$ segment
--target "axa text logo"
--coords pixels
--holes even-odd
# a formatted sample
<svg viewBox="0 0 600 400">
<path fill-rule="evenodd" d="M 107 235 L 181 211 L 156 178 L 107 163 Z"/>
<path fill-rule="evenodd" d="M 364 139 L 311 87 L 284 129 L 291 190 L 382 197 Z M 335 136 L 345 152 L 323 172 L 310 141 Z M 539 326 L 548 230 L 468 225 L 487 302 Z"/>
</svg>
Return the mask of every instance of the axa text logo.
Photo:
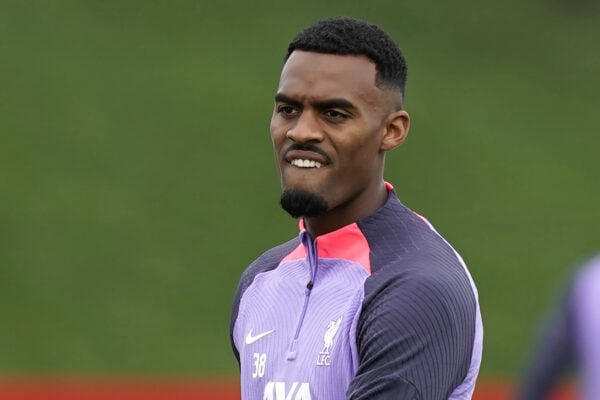
<svg viewBox="0 0 600 400">
<path fill-rule="evenodd" d="M 309 383 L 305 382 L 293 382 L 287 386 L 285 382 L 273 381 L 269 381 L 265 386 L 263 400 L 311 400 L 310 387 Z"/>
</svg>

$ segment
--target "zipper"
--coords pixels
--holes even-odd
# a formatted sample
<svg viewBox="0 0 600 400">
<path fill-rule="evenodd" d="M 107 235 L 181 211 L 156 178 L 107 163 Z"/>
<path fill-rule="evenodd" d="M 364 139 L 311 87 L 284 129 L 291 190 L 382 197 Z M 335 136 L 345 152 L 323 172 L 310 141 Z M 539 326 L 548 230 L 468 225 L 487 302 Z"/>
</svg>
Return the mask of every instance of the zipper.
<svg viewBox="0 0 600 400">
<path fill-rule="evenodd" d="M 317 239 L 313 241 L 307 231 L 303 232 L 302 242 L 308 249 L 307 254 L 310 270 L 310 279 L 306 286 L 304 293 L 305 293 L 303 306 L 292 342 L 290 344 L 286 357 L 287 360 L 291 361 L 295 360 L 297 356 L 297 352 L 296 348 L 299 336 L 306 313 L 308 306 L 310 295 L 313 288 L 318 266 Z"/>
</svg>

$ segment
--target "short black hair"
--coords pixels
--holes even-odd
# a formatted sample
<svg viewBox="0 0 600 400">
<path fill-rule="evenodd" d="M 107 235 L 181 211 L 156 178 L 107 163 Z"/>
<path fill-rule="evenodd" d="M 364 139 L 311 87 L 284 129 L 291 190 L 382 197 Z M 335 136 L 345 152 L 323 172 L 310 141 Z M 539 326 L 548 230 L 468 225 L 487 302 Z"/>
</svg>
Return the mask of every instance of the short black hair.
<svg viewBox="0 0 600 400">
<path fill-rule="evenodd" d="M 333 17 L 316 22 L 303 30 L 289 43 L 285 60 L 289 58 L 293 51 L 297 50 L 329 54 L 344 55 L 364 55 L 376 64 L 376 85 L 399 89 L 404 99 L 407 74 L 407 64 L 402 52 L 394 41 L 387 33 L 377 26 L 364 21 L 349 17 Z"/>
</svg>

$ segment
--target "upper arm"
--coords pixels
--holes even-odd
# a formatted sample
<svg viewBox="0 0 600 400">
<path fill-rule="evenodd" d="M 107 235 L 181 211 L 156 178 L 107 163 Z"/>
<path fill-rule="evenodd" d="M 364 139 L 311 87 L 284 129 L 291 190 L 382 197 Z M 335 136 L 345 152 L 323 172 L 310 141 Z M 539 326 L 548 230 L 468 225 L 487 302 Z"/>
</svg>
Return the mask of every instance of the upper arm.
<svg viewBox="0 0 600 400">
<path fill-rule="evenodd" d="M 465 377 L 469 369 L 475 334 L 476 300 L 471 288 L 462 281 L 458 282 L 444 276 L 440 277 L 404 274 L 385 281 L 377 280 L 366 285 L 365 297 L 357 330 L 357 344 L 359 356 L 359 365 L 357 373 L 348 390 L 348 398 L 353 400 L 366 399 L 446 399 Z"/>
</svg>

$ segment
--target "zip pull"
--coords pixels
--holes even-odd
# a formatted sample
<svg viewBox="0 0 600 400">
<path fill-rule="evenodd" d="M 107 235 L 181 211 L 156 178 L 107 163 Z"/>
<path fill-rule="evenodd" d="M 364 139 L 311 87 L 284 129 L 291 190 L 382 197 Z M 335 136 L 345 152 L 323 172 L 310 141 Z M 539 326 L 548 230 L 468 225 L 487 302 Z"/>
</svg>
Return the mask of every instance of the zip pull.
<svg viewBox="0 0 600 400">
<path fill-rule="evenodd" d="M 297 341 L 297 339 L 293 339 L 292 343 L 291 344 L 287 353 L 286 358 L 288 361 L 292 361 L 296 359 L 297 355 L 297 351 L 295 350 Z"/>
<path fill-rule="evenodd" d="M 312 289 L 314 285 L 313 284 L 312 280 L 307 283 L 305 293 L 306 296 L 309 296 Z"/>
</svg>

